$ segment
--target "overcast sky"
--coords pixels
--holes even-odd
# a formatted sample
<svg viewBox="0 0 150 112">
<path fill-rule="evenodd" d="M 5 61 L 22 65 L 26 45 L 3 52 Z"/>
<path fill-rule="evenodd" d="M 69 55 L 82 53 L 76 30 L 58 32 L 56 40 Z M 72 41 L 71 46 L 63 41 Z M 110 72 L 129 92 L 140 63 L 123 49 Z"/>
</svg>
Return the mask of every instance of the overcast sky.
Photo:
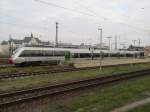
<svg viewBox="0 0 150 112">
<path fill-rule="evenodd" d="M 113 37 L 112 42 L 113 44 L 115 35 L 119 36 L 119 44 L 125 43 L 128 45 L 132 43 L 132 40 L 137 40 L 141 39 L 142 45 L 148 45 L 150 42 L 150 36 L 148 39 L 148 32 L 150 32 L 150 0 L 0 0 L 0 41 L 8 39 L 10 34 L 14 38 L 21 39 L 25 36 L 29 36 L 32 31 L 35 36 L 38 36 L 41 40 L 48 41 L 55 41 L 55 22 L 58 21 L 59 23 L 59 41 L 64 42 L 77 44 L 81 43 L 92 44 L 98 43 L 99 40 L 98 35 L 98 30 L 97 32 L 98 27 L 103 28 L 103 42 L 108 43 L 107 37 L 109 36 Z"/>
</svg>

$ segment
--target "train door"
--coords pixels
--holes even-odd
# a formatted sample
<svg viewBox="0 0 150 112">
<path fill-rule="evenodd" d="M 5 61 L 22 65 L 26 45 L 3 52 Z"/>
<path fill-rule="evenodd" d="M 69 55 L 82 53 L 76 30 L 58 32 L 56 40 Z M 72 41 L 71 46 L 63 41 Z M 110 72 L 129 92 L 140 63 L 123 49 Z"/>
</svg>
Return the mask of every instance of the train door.
<svg viewBox="0 0 150 112">
<path fill-rule="evenodd" d="M 65 58 L 66 62 L 68 59 L 69 61 L 71 57 L 71 53 L 69 51 L 65 51 Z"/>
</svg>

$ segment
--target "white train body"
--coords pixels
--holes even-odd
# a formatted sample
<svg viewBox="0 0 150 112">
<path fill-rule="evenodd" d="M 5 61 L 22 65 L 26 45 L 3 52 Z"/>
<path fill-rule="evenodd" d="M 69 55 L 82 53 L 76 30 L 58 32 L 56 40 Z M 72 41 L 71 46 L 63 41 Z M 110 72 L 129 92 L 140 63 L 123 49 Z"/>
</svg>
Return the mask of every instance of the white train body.
<svg viewBox="0 0 150 112">
<path fill-rule="evenodd" d="M 42 62 L 59 61 L 64 61 L 66 57 L 65 57 L 67 52 L 68 53 L 71 55 L 71 58 L 89 58 L 93 57 L 94 58 L 98 58 L 100 53 L 100 50 L 81 49 L 63 48 L 59 48 L 41 47 L 22 47 L 18 49 L 12 54 L 11 60 L 13 64 L 17 64 L 30 63 L 35 62 L 39 63 Z M 106 57 L 110 56 L 113 57 L 126 56 L 126 57 L 130 56 L 130 57 L 135 55 L 138 56 L 144 56 L 144 52 L 142 51 L 114 51 L 102 50 L 103 56 Z"/>
<path fill-rule="evenodd" d="M 17 64 L 25 63 L 34 62 L 38 62 L 53 61 L 61 61 L 65 60 L 65 57 L 63 56 L 41 56 L 37 55 L 36 57 L 36 55 L 32 56 L 21 56 L 21 54 L 25 51 L 29 51 L 33 52 L 36 51 L 34 52 L 39 51 L 49 51 L 47 52 L 52 51 L 54 51 L 54 48 L 46 48 L 32 47 L 24 47 L 17 49 L 17 51 L 13 54 L 11 60 L 12 58 L 12 63 Z M 61 51 L 61 50 L 64 51 L 61 49 L 58 50 Z M 55 49 L 55 51 L 59 51 L 57 50 Z"/>
</svg>

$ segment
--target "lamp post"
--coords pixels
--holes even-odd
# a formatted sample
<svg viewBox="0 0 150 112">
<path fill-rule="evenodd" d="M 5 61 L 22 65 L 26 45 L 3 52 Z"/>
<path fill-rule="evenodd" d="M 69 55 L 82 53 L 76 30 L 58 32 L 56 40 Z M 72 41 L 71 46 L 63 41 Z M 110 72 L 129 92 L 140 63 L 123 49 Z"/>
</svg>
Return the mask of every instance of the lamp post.
<svg viewBox="0 0 150 112">
<path fill-rule="evenodd" d="M 102 28 L 98 28 L 99 33 L 100 37 L 100 53 L 99 51 L 100 58 L 99 69 L 102 70 Z"/>
</svg>

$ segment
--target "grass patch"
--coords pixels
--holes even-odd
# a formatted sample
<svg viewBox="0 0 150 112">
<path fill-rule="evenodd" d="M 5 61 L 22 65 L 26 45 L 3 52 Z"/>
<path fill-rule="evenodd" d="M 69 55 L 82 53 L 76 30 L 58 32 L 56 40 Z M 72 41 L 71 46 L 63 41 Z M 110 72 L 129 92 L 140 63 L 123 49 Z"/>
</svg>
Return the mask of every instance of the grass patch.
<svg viewBox="0 0 150 112">
<path fill-rule="evenodd" d="M 78 97 L 72 98 L 68 101 L 62 102 L 64 101 L 58 102 L 60 101 L 54 101 L 52 104 L 51 102 L 41 110 L 39 111 L 34 110 L 33 112 L 109 112 L 114 109 L 122 106 L 129 103 L 145 98 L 145 92 L 150 92 L 150 77 L 148 76 L 146 77 L 145 77 L 138 79 L 131 80 L 126 82 L 111 86 L 107 87 L 102 89 L 103 88 L 98 87 L 87 93 L 84 93 Z M 133 112 L 149 112 L 150 108 L 149 105 L 144 106 L 134 111 L 130 111 Z"/>
<path fill-rule="evenodd" d="M 140 64 L 136 65 L 130 66 L 125 66 L 115 67 L 105 68 L 101 71 L 98 70 L 100 69 L 87 70 L 77 71 L 62 73 L 56 73 L 47 75 L 35 76 L 21 78 L 13 79 L 5 79 L 0 81 L 0 92 L 5 92 L 14 90 L 30 88 L 35 87 L 42 86 L 50 84 L 54 84 L 64 82 L 70 80 L 76 80 L 86 78 L 94 77 L 99 76 L 103 76 L 110 75 L 116 73 L 123 73 L 131 71 L 133 71 L 145 68 L 149 68 L 150 66 L 150 64 Z"/>
</svg>

